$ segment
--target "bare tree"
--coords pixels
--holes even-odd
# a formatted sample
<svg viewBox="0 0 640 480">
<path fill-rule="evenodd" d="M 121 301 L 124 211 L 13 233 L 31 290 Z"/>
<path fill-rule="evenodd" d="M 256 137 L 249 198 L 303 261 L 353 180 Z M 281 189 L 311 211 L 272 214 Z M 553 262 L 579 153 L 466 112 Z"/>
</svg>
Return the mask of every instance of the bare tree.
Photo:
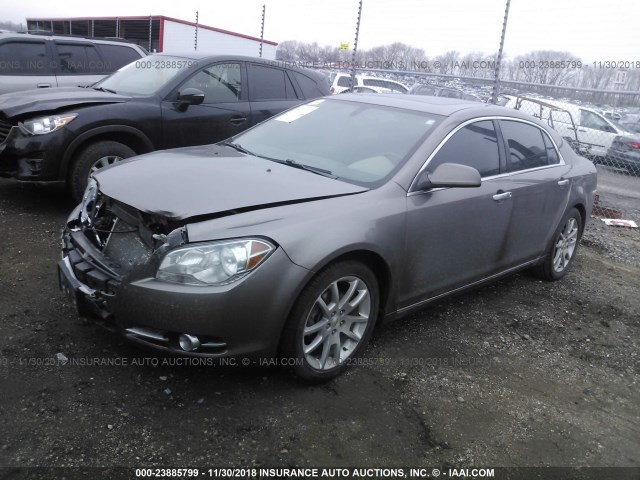
<svg viewBox="0 0 640 480">
<path fill-rule="evenodd" d="M 25 31 L 26 30 L 26 26 L 24 24 L 20 23 L 16 23 L 9 21 L 0 21 L 0 30 L 5 30 L 13 32 Z"/>
</svg>

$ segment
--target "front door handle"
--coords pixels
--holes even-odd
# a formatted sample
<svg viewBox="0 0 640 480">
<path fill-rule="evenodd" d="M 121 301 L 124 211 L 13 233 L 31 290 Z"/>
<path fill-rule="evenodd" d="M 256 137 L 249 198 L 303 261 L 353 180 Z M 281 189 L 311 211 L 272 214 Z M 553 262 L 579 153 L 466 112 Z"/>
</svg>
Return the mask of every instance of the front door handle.
<svg viewBox="0 0 640 480">
<path fill-rule="evenodd" d="M 565 179 L 558 181 L 558 185 L 560 186 L 564 186 L 568 185 L 570 181 L 568 179 Z"/>
<path fill-rule="evenodd" d="M 39 83 L 38 85 L 37 83 L 37 88 L 50 88 L 51 86 L 51 84 L 49 83 Z"/>
<path fill-rule="evenodd" d="M 493 196 L 494 201 L 500 201 L 508 199 L 512 197 L 512 192 L 504 192 L 502 193 L 498 193 L 494 195 Z"/>
<path fill-rule="evenodd" d="M 245 117 L 232 117 L 229 122 L 235 125 L 239 125 L 247 121 L 247 118 Z"/>
</svg>

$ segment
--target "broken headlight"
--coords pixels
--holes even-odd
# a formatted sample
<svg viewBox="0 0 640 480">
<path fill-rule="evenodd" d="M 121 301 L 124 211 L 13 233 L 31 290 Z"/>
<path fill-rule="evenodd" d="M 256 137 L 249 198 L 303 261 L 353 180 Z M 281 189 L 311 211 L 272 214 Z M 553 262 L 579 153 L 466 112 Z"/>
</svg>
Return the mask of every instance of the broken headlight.
<svg viewBox="0 0 640 480">
<path fill-rule="evenodd" d="M 176 249 L 168 252 L 163 259 L 156 274 L 156 278 L 170 282 L 193 285 L 222 285 L 234 282 L 246 275 L 260 264 L 275 250 L 275 246 L 265 240 L 257 239 L 239 239 L 235 240 L 206 243 Z"/>
<path fill-rule="evenodd" d="M 53 132 L 63 127 L 72 121 L 77 117 L 77 114 L 68 114 L 66 115 L 56 115 L 37 118 L 19 123 L 19 126 L 23 131 L 30 135 L 41 135 Z"/>
</svg>

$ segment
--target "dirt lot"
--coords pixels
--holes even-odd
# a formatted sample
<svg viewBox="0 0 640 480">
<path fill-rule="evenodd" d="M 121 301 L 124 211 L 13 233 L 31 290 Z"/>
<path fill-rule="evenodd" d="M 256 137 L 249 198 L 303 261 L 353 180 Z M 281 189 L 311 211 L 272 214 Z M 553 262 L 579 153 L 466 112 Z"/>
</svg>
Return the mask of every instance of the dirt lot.
<svg viewBox="0 0 640 480">
<path fill-rule="evenodd" d="M 598 219 L 593 219 L 571 273 L 559 283 L 544 283 L 525 273 L 439 304 L 378 330 L 364 356 L 362 364 L 329 384 L 311 387 L 300 384 L 279 368 L 218 368 L 177 366 L 123 343 L 121 339 L 92 324 L 83 324 L 58 289 L 56 275 L 61 226 L 72 206 L 61 188 L 37 188 L 0 179 L 0 414 L 0 466 L 198 466 L 202 467 L 293 466 L 345 467 L 362 466 L 494 467 L 503 466 L 640 466 L 640 232 L 603 226 Z M 640 222 L 640 200 L 625 203 L 626 216 Z M 81 361 L 119 359 L 121 366 L 77 365 Z M 60 352 L 76 365 L 55 360 Z"/>
</svg>

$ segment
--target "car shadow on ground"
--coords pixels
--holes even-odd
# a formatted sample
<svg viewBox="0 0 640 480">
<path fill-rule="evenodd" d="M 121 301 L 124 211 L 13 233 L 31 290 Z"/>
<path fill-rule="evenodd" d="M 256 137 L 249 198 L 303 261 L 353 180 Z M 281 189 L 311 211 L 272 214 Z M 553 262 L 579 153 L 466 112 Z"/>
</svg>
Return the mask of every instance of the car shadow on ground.
<svg viewBox="0 0 640 480">
<path fill-rule="evenodd" d="M 45 215 L 56 215 L 62 213 L 66 214 L 72 210 L 75 205 L 64 185 L 60 184 L 36 184 L 20 182 L 8 179 L 0 179 L 0 201 L 11 207 L 15 207 L 14 212 L 21 213 L 39 213 Z"/>
</svg>

